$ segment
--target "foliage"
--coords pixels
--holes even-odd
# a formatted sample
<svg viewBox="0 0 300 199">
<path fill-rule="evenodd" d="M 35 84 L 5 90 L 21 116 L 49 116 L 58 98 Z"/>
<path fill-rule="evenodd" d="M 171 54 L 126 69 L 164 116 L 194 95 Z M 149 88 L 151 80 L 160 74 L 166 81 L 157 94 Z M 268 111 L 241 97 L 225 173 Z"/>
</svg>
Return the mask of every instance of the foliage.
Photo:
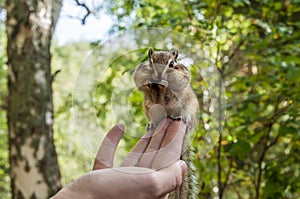
<svg viewBox="0 0 300 199">
<path fill-rule="evenodd" d="M 10 196 L 10 185 L 9 187 L 10 182 L 9 175 L 8 152 L 7 130 L 6 115 L 5 110 L 6 106 L 7 86 L 6 77 L 7 73 L 6 56 L 5 49 L 6 43 L 5 34 L 4 23 L 3 25 L 0 20 L 0 22 L 0 76 L 0 147 L 0 178 L 2 179 L 0 182 L 0 198 L 9 198 Z"/>
<path fill-rule="evenodd" d="M 72 120 L 72 93 L 78 71 L 89 51 L 89 44 L 84 42 L 70 43 L 60 46 L 53 42 L 51 51 L 52 53 L 52 70 L 54 75 L 53 88 L 54 112 L 55 116 L 54 129 L 54 133 L 56 149 L 58 155 L 58 159 L 62 177 L 62 184 L 65 185 L 71 182 L 82 174 L 91 170 L 92 166 L 93 158 L 83 146 L 74 126 Z"/>
<path fill-rule="evenodd" d="M 217 66 L 222 77 L 226 90 L 227 103 L 226 108 L 226 122 L 218 142 L 208 154 L 203 155 L 200 151 L 200 144 L 204 139 L 204 125 L 210 123 L 205 115 L 209 112 L 203 99 L 205 86 L 201 76 L 192 70 L 193 78 L 192 84 L 202 105 L 199 131 L 194 139 L 193 146 L 194 168 L 197 172 L 195 177 L 200 190 L 197 198 L 213 198 L 217 195 L 222 198 L 300 198 L 299 155 L 300 144 L 300 96 L 300 57 L 300 25 L 299 21 L 300 11 L 299 1 L 285 0 L 280 1 L 270 0 L 257 1 L 255 0 L 213 1 L 185 0 L 157 0 L 131 1 L 117 0 L 112 2 L 106 2 L 106 8 L 115 20 L 115 24 L 111 32 L 117 32 L 133 28 L 146 27 L 165 27 L 193 37 L 196 42 L 190 47 L 190 51 L 203 47 L 210 57 L 210 61 Z M 78 176 L 90 170 L 93 158 L 82 145 L 72 123 L 72 91 L 77 73 L 88 52 L 94 49 L 83 43 L 74 43 L 63 46 L 53 45 L 52 70 L 55 75 L 53 83 L 55 112 L 55 141 L 64 185 L 68 183 Z M 119 85 L 120 77 L 133 72 L 133 68 L 146 58 L 145 49 L 141 49 L 124 56 L 116 57 L 95 85 L 96 90 L 93 101 L 99 125 L 106 129 L 115 122 L 109 114 L 112 110 L 110 104 L 112 93 Z M 0 178 L 5 180 L 0 182 L 0 197 L 8 197 L 8 162 L 5 113 L 0 108 Z M 119 120 L 128 126 L 131 122 L 141 124 L 133 130 L 137 132 L 144 132 L 143 126 L 146 122 L 141 106 L 141 94 L 135 91 L 121 95 L 129 95 L 131 115 L 136 115 L 134 122 L 125 119 Z M 6 79 L 5 55 L 0 50 L 0 96 L 6 96 Z M 120 146 L 127 150 L 137 141 L 126 134 Z M 155 41 L 166 39 L 162 36 L 150 39 Z M 4 37 L 2 29 L 0 39 Z"/>
<path fill-rule="evenodd" d="M 300 128 L 299 105 L 300 71 L 300 55 L 299 44 L 300 36 L 299 23 L 300 7 L 297 1 L 202 1 L 193 0 L 177 1 L 166 0 L 162 1 L 127 1 L 119 0 L 109 4 L 110 12 L 114 15 L 116 23 L 112 31 L 115 32 L 121 30 L 140 27 L 166 27 L 193 36 L 197 42 L 192 46 L 191 50 L 199 45 L 207 45 L 211 56 L 223 77 L 223 81 L 226 86 L 227 106 L 227 112 L 226 123 L 218 143 L 210 153 L 203 160 L 199 156 L 199 151 L 195 151 L 195 163 L 199 178 L 198 180 L 201 187 L 199 198 L 211 198 L 218 193 L 219 197 L 234 198 L 296 198 L 300 196 L 299 160 Z M 193 87 L 197 89 L 197 82 L 193 82 Z M 194 148 L 197 149 L 198 143 L 194 141 Z"/>
</svg>

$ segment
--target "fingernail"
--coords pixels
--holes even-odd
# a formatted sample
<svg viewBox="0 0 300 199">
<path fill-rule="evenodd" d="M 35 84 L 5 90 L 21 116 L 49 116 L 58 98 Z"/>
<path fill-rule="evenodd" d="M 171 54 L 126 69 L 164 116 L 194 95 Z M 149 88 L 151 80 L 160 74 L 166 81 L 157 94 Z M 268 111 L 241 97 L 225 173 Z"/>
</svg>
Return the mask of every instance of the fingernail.
<svg viewBox="0 0 300 199">
<path fill-rule="evenodd" d="M 184 175 L 187 171 L 187 164 L 184 162 L 186 161 L 180 160 L 180 166 L 182 170 L 182 172 Z"/>
</svg>

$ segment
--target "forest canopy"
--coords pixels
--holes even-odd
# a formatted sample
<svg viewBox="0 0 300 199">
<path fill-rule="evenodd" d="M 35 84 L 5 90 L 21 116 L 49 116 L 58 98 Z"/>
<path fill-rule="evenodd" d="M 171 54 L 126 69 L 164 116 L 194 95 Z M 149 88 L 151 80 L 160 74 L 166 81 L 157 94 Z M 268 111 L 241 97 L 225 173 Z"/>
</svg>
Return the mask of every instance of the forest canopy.
<svg viewBox="0 0 300 199">
<path fill-rule="evenodd" d="M 300 198 L 300 192 L 300 78 L 300 0 L 262 0 L 209 1 L 187 0 L 132 1 L 118 0 L 104 2 L 100 5 L 92 5 L 84 1 L 83 12 L 88 11 L 84 22 L 88 23 L 89 17 L 98 12 L 110 15 L 114 24 L 111 28 L 108 41 L 85 42 L 81 41 L 68 43 L 61 46 L 55 40 L 51 40 L 51 72 L 54 77 L 52 82 L 54 115 L 53 134 L 62 184 L 66 185 L 84 173 L 90 171 L 95 152 L 99 143 L 95 129 L 100 128 L 104 132 L 114 125 L 115 117 L 128 126 L 131 132 L 143 133 L 146 119 L 141 108 L 143 98 L 141 93 L 130 88 L 131 76 L 136 66 L 147 58 L 147 47 L 168 50 L 181 44 L 189 37 L 191 42 L 186 43 L 186 50 L 182 49 L 182 58 L 189 55 L 201 54 L 201 60 L 190 64 L 192 76 L 191 84 L 200 103 L 199 126 L 194 135 L 190 149 L 192 153 L 192 166 L 195 173 L 193 181 L 195 185 L 194 195 L 198 198 Z M 1 21 L 0 28 L 0 166 L 0 198 L 11 198 L 9 164 L 7 113 L 8 87 L 8 61 L 6 49 L 7 35 L 4 21 Z M 225 103 L 220 103 L 218 107 L 224 115 L 219 115 L 224 118 L 209 135 L 208 129 L 214 127 L 213 112 L 210 107 L 213 97 L 208 88 L 209 82 L 200 70 L 214 66 L 213 73 L 219 74 L 218 79 L 225 88 L 216 91 L 223 92 Z M 84 66 L 94 67 L 102 76 L 96 77 L 91 93 L 86 93 L 91 101 L 85 102 L 83 94 L 76 97 L 76 85 L 89 86 L 78 80 L 84 72 Z M 85 119 L 96 116 L 96 127 L 89 125 L 90 135 L 84 136 L 78 130 L 76 122 L 81 121 L 73 117 L 74 111 L 80 112 Z M 114 39 L 130 33 L 137 39 L 133 43 L 138 46 L 135 51 L 121 51 L 126 48 L 113 49 L 109 42 L 123 42 L 130 47 L 132 38 L 125 37 L 129 40 Z M 137 140 L 134 135 L 126 134 L 121 142 L 118 154 L 121 159 Z M 115 94 L 120 105 L 123 99 L 129 101 L 131 118 L 121 117 L 128 110 L 110 105 Z M 157 29 L 172 32 L 170 38 L 162 33 L 152 37 L 139 30 Z M 202 146 L 209 141 L 213 142 L 213 146 L 206 149 Z M 1 0 L 0 8 L 5 12 L 5 7 Z M 104 69 L 100 64 L 108 62 Z"/>
</svg>

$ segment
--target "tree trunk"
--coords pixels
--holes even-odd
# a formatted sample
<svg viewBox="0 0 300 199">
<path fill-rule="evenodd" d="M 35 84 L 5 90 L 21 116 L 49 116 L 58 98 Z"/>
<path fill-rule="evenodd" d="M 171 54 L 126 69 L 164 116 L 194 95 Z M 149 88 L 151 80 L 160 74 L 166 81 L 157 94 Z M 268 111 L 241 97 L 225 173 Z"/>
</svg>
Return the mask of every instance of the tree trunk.
<svg viewBox="0 0 300 199">
<path fill-rule="evenodd" d="M 61 6 L 61 0 L 46 0 L 42 1 L 30 0 L 6 0 L 7 21 L 6 24 L 8 41 L 7 45 L 8 67 L 8 108 L 7 112 L 8 122 L 9 151 L 10 155 L 9 159 L 10 165 L 11 186 L 13 198 L 48 198 L 55 193 L 61 188 L 60 175 L 54 143 L 52 126 L 53 122 L 52 83 L 52 78 L 50 68 L 51 55 L 50 54 L 50 47 L 53 31 L 58 18 Z"/>
<path fill-rule="evenodd" d="M 192 164 L 192 160 L 191 153 L 190 149 L 188 147 L 184 146 L 186 148 L 186 152 L 185 153 L 181 158 L 182 159 L 186 162 L 188 166 L 188 170 L 186 175 L 183 177 L 181 186 L 176 190 L 174 192 L 170 193 L 168 199 L 191 199 L 198 198 L 194 195 L 196 194 L 192 191 L 196 188 L 192 187 L 197 185 L 193 183 L 192 177 L 195 173 L 195 171 L 191 168 Z"/>
</svg>

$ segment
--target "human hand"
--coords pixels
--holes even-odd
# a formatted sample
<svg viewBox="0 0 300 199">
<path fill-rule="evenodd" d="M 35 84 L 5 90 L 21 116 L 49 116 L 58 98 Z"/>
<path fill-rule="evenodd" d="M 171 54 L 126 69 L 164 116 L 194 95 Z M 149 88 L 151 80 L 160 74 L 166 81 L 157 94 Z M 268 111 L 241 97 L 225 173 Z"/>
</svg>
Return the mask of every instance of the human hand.
<svg viewBox="0 0 300 199">
<path fill-rule="evenodd" d="M 158 125 L 155 131 L 150 131 L 144 136 L 139 141 L 123 162 L 122 167 L 112 168 L 115 151 L 124 131 L 124 127 L 121 125 L 113 127 L 107 135 L 100 147 L 94 165 L 94 171 L 84 175 L 79 178 L 60 191 L 54 198 L 108 198 L 112 199 L 116 198 L 137 199 L 142 198 L 144 199 L 167 198 L 168 193 L 176 189 L 182 183 L 182 175 L 186 172 L 187 168 L 186 164 L 182 161 L 178 161 L 180 156 L 182 144 L 186 126 L 182 122 L 166 119 Z"/>
<path fill-rule="evenodd" d="M 121 166 L 124 167 L 133 166 L 150 168 L 151 169 L 158 170 L 168 166 L 175 162 L 180 158 L 183 141 L 186 129 L 186 125 L 181 121 L 174 121 L 168 118 L 162 120 L 156 128 L 149 131 L 141 138 L 125 159 Z M 115 151 L 120 140 L 124 132 L 124 125 L 115 125 L 109 132 L 106 136 L 101 145 L 99 149 L 94 163 L 93 170 L 101 169 L 106 168 L 111 168 L 113 165 Z"/>
</svg>

